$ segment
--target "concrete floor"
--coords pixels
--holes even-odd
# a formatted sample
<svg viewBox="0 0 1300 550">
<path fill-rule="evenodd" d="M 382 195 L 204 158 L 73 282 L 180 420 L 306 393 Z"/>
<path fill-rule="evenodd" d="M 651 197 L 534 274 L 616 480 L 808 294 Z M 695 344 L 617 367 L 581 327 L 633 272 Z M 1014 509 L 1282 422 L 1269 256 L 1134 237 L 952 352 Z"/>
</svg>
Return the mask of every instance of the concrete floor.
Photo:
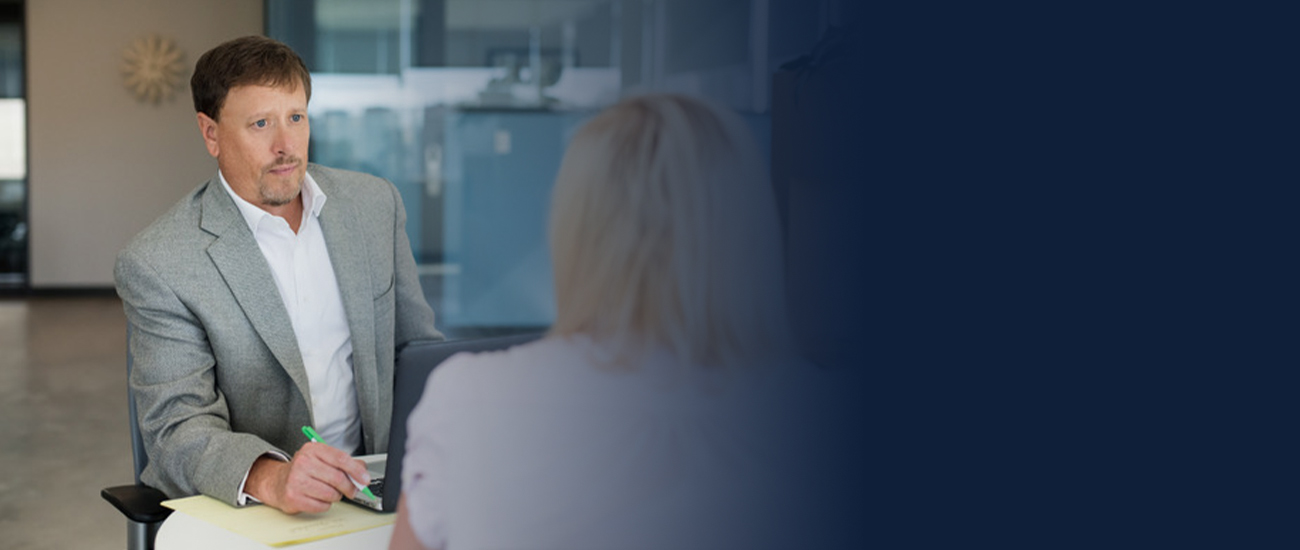
<svg viewBox="0 0 1300 550">
<path fill-rule="evenodd" d="M 121 549 L 127 541 L 124 517 L 98 495 L 103 487 L 132 483 L 132 462 L 128 432 L 125 387 L 125 320 L 120 301 L 114 297 L 65 297 L 55 298 L 0 299 L 0 547 L 10 550 L 67 549 Z"/>
</svg>

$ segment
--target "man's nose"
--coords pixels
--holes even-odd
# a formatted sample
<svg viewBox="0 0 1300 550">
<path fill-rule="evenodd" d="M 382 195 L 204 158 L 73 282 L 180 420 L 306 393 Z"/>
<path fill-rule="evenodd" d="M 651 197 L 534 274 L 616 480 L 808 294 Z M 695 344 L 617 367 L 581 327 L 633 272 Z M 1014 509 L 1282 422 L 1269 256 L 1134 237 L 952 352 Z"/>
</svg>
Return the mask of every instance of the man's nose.
<svg viewBox="0 0 1300 550">
<path fill-rule="evenodd" d="M 297 133 L 292 130 L 281 127 L 275 133 L 275 137 L 273 141 L 273 152 L 278 156 L 290 156 L 295 155 L 299 146 L 298 142 L 300 138 Z"/>
</svg>

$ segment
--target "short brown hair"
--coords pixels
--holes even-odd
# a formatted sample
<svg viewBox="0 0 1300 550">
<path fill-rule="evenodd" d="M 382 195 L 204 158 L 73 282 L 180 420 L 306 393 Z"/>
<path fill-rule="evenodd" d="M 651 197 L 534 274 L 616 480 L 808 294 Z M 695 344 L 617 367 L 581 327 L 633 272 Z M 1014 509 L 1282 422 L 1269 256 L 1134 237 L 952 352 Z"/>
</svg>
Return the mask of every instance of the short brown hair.
<svg viewBox="0 0 1300 550">
<path fill-rule="evenodd" d="M 246 85 L 287 86 L 295 88 L 301 84 L 305 88 L 306 99 L 311 100 L 311 78 L 304 62 L 290 47 L 280 42 L 263 36 L 251 35 L 224 42 L 203 54 L 196 63 L 195 71 L 191 79 L 191 88 L 195 109 L 216 121 L 230 88 Z"/>
</svg>

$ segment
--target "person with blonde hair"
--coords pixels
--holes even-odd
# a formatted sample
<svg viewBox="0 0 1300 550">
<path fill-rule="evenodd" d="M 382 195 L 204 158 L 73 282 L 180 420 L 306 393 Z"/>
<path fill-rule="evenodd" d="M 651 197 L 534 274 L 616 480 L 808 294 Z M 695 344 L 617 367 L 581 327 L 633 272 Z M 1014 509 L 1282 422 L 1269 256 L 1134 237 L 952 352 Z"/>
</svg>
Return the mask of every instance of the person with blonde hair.
<svg viewBox="0 0 1300 550">
<path fill-rule="evenodd" d="M 775 544 L 782 471 L 781 439 L 773 436 L 771 417 L 787 375 L 799 365 L 784 318 L 780 229 L 775 199 L 756 145 L 739 116 L 696 99 L 680 95 L 649 95 L 622 100 L 585 123 L 572 139 L 555 182 L 548 222 L 558 316 L 545 339 L 500 352 L 456 355 L 434 371 L 410 420 L 399 517 L 390 548 L 754 548 Z"/>
</svg>

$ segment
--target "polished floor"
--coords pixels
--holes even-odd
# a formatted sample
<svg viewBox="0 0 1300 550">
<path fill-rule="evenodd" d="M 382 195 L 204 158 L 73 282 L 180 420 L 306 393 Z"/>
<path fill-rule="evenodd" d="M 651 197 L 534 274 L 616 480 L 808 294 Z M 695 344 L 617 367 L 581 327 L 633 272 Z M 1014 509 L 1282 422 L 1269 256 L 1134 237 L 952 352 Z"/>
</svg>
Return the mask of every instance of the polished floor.
<svg viewBox="0 0 1300 550">
<path fill-rule="evenodd" d="M 0 299 L 0 548 L 11 550 L 78 549 L 119 549 L 126 546 L 126 527 L 124 518 L 98 495 L 103 487 L 133 482 L 125 394 L 125 321 L 120 301 L 114 297 L 61 297 L 55 298 Z"/>
</svg>

